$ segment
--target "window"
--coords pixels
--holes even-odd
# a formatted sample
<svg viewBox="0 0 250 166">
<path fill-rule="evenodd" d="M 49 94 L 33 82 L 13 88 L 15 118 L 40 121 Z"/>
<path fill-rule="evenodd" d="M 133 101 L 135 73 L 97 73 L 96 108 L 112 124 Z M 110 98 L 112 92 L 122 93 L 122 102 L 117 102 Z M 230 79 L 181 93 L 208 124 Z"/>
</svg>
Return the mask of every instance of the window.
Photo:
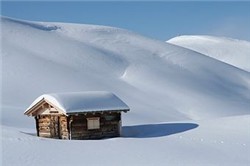
<svg viewBox="0 0 250 166">
<path fill-rule="evenodd" d="M 93 117 L 91 118 L 87 118 L 87 124 L 88 130 L 95 129 L 99 129 L 100 127 L 100 118 L 98 117 Z"/>
</svg>

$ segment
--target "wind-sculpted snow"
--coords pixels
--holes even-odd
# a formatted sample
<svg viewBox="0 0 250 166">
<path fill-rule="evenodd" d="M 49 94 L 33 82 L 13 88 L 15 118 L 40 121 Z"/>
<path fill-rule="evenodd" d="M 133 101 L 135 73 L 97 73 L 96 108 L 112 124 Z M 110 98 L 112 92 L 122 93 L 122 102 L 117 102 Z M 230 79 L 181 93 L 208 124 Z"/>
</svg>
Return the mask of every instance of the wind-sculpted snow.
<svg viewBox="0 0 250 166">
<path fill-rule="evenodd" d="M 89 165 L 148 165 L 190 165 L 194 166 L 209 165 L 217 166 L 222 165 L 232 166 L 239 165 L 245 166 L 249 165 L 250 139 L 249 127 L 250 99 L 250 76 L 248 72 L 205 55 L 173 44 L 151 39 L 123 29 L 103 26 L 60 23 L 34 22 L 1 17 L 1 31 L 2 87 L 1 120 L 2 135 L 1 140 L 3 153 L 0 165 L 8 166 L 19 165 L 32 166 L 46 165 L 75 166 L 84 164 Z M 122 115 L 123 131 L 123 137 L 114 139 L 81 141 L 71 140 L 58 140 L 41 138 L 36 136 L 35 123 L 33 118 L 25 117 L 23 113 L 35 98 L 43 94 L 66 92 L 78 92 L 80 91 L 109 91 L 114 93 L 128 105 L 131 111 Z M 249 52 L 243 49 L 244 55 Z M 236 46 L 235 51 L 239 51 Z"/>
<path fill-rule="evenodd" d="M 162 166 L 168 165 L 193 166 L 209 165 L 218 166 L 224 165 L 231 166 L 248 166 L 250 161 L 249 157 L 250 141 L 249 126 L 250 128 L 249 120 L 250 116 L 245 116 L 221 118 L 195 122 L 185 122 L 143 125 L 132 125 L 124 127 L 125 136 L 118 138 L 99 140 L 60 140 L 37 137 L 34 130 L 20 128 L 2 127 L 3 136 L 0 138 L 3 143 L 3 157 L 1 161 L 3 166 L 23 165 L 27 166 L 60 165 L 66 166 L 70 165 L 79 166 L 83 165 L 83 160 L 85 165 L 91 165 L 95 166 L 102 165 L 106 166 L 111 165 L 116 165 L 125 166 L 130 165 L 134 166 L 141 165 L 153 166 L 157 165 Z M 110 156 L 115 156 L 111 161 Z M 199 123 L 198 128 L 196 123 Z"/>
<path fill-rule="evenodd" d="M 199 52 L 203 54 L 214 58 L 237 67 L 246 71 L 250 72 L 250 43 L 249 41 L 237 40 L 235 39 L 210 36 L 179 36 L 174 38 L 167 41 L 169 43 L 175 44 L 195 51 Z"/>
<path fill-rule="evenodd" d="M 8 18 L 2 18 L 2 32 L 1 36 L 3 49 L 1 54 L 3 61 L 3 105 L 17 106 L 26 109 L 33 100 L 41 94 L 73 91 L 111 91 L 121 97 L 130 107 L 133 113 L 128 114 L 125 122 L 135 121 L 137 115 L 141 117 L 139 121 L 148 122 L 190 119 L 200 119 L 234 115 L 249 114 L 250 101 L 249 90 L 250 74 L 226 64 L 193 51 L 174 45 L 144 37 L 122 29 L 102 26 L 58 23 L 41 23 L 21 21 Z M 35 26 L 53 27 L 61 27 L 51 31 L 42 31 Z"/>
<path fill-rule="evenodd" d="M 36 23 L 31 22 L 27 21 L 24 21 L 13 19 L 6 17 L 1 17 L 1 23 L 10 22 L 26 26 L 40 30 L 46 31 L 50 31 L 59 29 L 60 27 L 53 25 L 48 25 Z"/>
</svg>

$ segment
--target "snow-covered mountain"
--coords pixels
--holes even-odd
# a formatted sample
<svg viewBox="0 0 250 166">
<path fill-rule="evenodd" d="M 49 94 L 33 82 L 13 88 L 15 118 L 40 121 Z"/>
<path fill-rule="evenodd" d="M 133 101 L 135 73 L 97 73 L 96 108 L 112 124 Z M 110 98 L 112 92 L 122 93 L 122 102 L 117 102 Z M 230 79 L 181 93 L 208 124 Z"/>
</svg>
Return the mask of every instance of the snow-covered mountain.
<svg viewBox="0 0 250 166">
<path fill-rule="evenodd" d="M 250 100 L 250 73 L 195 51 L 161 41 L 151 39 L 123 29 L 103 26 L 62 23 L 33 22 L 1 17 L 1 34 L 2 48 L 1 52 L 2 64 L 2 102 L 3 148 L 4 156 L 2 161 L 6 165 L 44 165 L 43 161 L 50 161 L 52 165 L 56 165 L 66 156 L 70 156 L 67 160 L 59 165 L 68 165 L 81 156 L 87 156 L 84 161 L 88 165 L 111 165 L 105 159 L 119 151 L 123 155 L 116 158 L 112 165 L 164 165 L 168 163 L 176 165 L 210 165 L 233 165 L 239 162 L 246 166 L 250 161 L 246 156 L 250 149 L 250 134 L 239 126 L 249 126 Z M 41 139 L 24 133 L 35 133 L 33 118 L 24 117 L 23 112 L 35 98 L 42 94 L 46 93 L 76 91 L 90 91 L 92 90 L 101 90 L 113 92 L 128 104 L 131 111 L 123 116 L 124 137 L 113 139 L 97 141 L 58 141 L 47 139 Z M 220 159 L 217 154 L 212 152 L 217 150 L 218 142 L 221 147 L 220 151 L 222 155 Z M 70 150 L 74 157 L 66 153 L 71 146 L 78 151 Z M 41 152 L 37 152 L 36 147 L 45 147 Z M 96 152 L 94 147 L 104 147 L 100 151 Z M 98 161 L 92 162 L 96 157 L 102 158 Z M 51 146 L 52 149 L 49 153 L 45 150 Z M 27 156 L 18 158 L 18 154 L 23 154 Z M 193 129 L 182 134 L 179 132 Z M 57 146 L 63 149 L 60 153 Z M 31 141 L 32 147 L 27 148 Z M 194 148 L 198 144 L 200 149 Z M 236 151 L 229 151 L 230 147 Z M 53 153 L 53 160 L 49 157 Z M 178 158 L 183 158 L 183 163 Z M 238 153 L 244 154 L 239 157 Z M 233 131 L 228 127 L 232 127 Z"/>
<path fill-rule="evenodd" d="M 248 41 L 239 40 L 228 38 L 223 37 L 207 36 L 179 36 L 166 41 L 169 43 L 175 44 L 195 51 L 214 58 L 242 69 L 247 71 L 250 72 L 250 42 Z"/>
</svg>

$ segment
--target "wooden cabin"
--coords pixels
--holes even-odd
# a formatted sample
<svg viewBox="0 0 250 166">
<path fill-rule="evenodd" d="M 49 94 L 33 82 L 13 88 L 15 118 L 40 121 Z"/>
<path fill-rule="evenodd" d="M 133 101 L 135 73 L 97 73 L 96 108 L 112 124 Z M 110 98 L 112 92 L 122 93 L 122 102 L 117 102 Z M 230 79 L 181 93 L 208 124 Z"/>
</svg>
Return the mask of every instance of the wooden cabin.
<svg viewBox="0 0 250 166">
<path fill-rule="evenodd" d="M 36 99 L 24 113 L 26 115 L 35 117 L 36 131 L 37 129 L 37 136 L 50 138 L 63 139 L 96 139 L 112 137 L 117 137 L 121 135 L 121 130 L 122 124 L 121 113 L 126 112 L 130 110 L 128 106 L 120 99 L 115 95 L 109 92 L 98 91 L 96 92 L 85 92 L 69 93 L 47 94 L 41 96 Z"/>
</svg>

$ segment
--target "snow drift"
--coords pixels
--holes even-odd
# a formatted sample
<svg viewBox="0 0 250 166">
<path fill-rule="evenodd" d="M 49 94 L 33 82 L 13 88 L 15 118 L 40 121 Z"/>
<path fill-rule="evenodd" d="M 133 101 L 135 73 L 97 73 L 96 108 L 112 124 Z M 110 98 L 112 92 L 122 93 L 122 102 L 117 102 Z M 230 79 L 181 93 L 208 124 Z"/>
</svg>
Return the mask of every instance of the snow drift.
<svg viewBox="0 0 250 166">
<path fill-rule="evenodd" d="M 203 54 L 214 58 L 242 69 L 247 71 L 250 72 L 250 42 L 248 41 L 239 40 L 235 39 L 222 37 L 206 36 L 179 36 L 166 41 L 169 43 L 175 44 L 195 51 L 199 52 Z"/>
<path fill-rule="evenodd" d="M 193 51 L 159 41 L 153 40 L 125 30 L 116 28 L 101 26 L 54 23 L 39 23 L 15 20 L 3 17 L 2 20 L 2 32 L 1 36 L 3 49 L 1 54 L 3 61 L 3 105 L 23 108 L 23 110 L 38 96 L 45 93 L 94 90 L 101 90 L 114 92 L 124 100 L 137 115 L 131 114 L 132 119 L 139 114 L 149 121 L 155 120 L 159 121 L 189 119 L 198 119 L 234 115 L 248 114 L 250 105 L 249 99 L 250 79 L 250 74 L 226 64 Z"/>
<path fill-rule="evenodd" d="M 1 51 L 2 65 L 2 101 L 1 105 L 3 132 L 3 165 L 42 165 L 46 164 L 57 165 L 68 165 L 84 156 L 84 160 L 87 165 L 112 165 L 106 158 L 116 154 L 117 158 L 113 161 L 113 165 L 167 165 L 206 165 L 246 165 L 250 162 L 248 157 L 250 134 L 245 129 L 249 127 L 250 89 L 250 73 L 195 51 L 161 41 L 154 40 L 123 29 L 103 26 L 60 23 L 36 22 L 24 21 L 1 17 L 1 35 L 2 47 Z M 95 141 L 61 141 L 39 138 L 34 136 L 35 131 L 33 119 L 26 118 L 23 113 L 33 100 L 42 94 L 61 92 L 78 92 L 80 91 L 109 91 L 115 93 L 130 107 L 131 111 L 123 116 L 124 134 L 123 138 Z M 242 46 L 244 54 L 248 54 L 248 45 Z M 66 155 L 68 161 L 64 160 Z M 237 44 L 237 40 L 232 42 Z M 122 155 L 117 155 L 119 151 Z M 97 162 L 96 157 L 100 158 Z"/>
</svg>

